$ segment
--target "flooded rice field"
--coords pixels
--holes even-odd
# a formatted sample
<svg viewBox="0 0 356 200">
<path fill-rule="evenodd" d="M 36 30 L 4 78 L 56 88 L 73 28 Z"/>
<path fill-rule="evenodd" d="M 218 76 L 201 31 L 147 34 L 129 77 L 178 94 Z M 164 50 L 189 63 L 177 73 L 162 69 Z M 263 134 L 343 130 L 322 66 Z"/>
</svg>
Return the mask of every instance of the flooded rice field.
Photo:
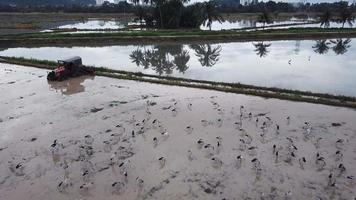
<svg viewBox="0 0 356 200">
<path fill-rule="evenodd" d="M 150 74 L 166 75 L 194 79 L 225 82 L 238 82 L 252 85 L 283 88 L 351 96 L 356 96 L 356 69 L 354 59 L 356 48 L 353 39 L 345 39 L 317 40 L 300 40 L 278 41 L 249 42 L 185 44 L 177 43 L 150 45 L 125 45 L 94 47 L 50 47 L 28 48 L 12 48 L 0 50 L 0 55 L 51 60 L 63 59 L 73 56 L 81 56 L 85 65 L 102 66 L 113 69 L 117 69 Z"/>
<path fill-rule="evenodd" d="M 58 83 L 47 83 L 46 77 L 47 71 L 15 65 L 0 64 L 0 90 L 4 95 L 0 95 L 0 199 L 100 199 L 320 199 L 354 199 L 356 195 L 356 137 L 356 110 L 304 103 L 300 103 L 203 90 L 171 86 L 166 86 L 100 77 L 82 77 Z"/>
<path fill-rule="evenodd" d="M 226 21 L 219 23 L 218 21 L 214 21 L 212 24 L 211 30 L 228 30 L 233 29 L 254 28 L 258 28 L 262 29 L 264 25 L 256 20 L 239 20 L 235 21 Z M 314 20 L 288 20 L 286 21 L 273 21 L 275 22 L 269 24 L 265 24 L 265 28 L 263 29 L 277 29 L 298 28 L 321 28 L 320 23 L 318 23 Z M 342 23 L 332 22 L 330 22 L 329 28 L 342 28 Z M 201 26 L 202 31 L 203 30 L 209 30 L 209 27 Z M 345 25 L 344 28 L 352 28 L 352 26 Z"/>
<path fill-rule="evenodd" d="M 93 29 L 91 30 L 100 29 L 117 29 L 124 28 L 131 23 L 132 23 L 132 19 L 129 18 L 125 19 L 97 19 L 94 18 L 90 19 L 86 19 L 82 21 L 77 21 L 64 25 L 56 27 L 59 29 L 74 29 L 74 28 L 79 30 L 84 29 Z"/>
<path fill-rule="evenodd" d="M 222 30 L 237 29 L 259 27 L 263 27 L 264 24 L 257 21 L 259 20 L 255 19 L 243 19 L 245 18 L 237 19 L 229 19 L 229 18 L 222 22 L 214 21 L 213 22 L 211 28 L 211 30 Z M 291 24 L 303 24 L 307 22 L 313 22 L 317 20 L 313 18 L 299 18 L 291 17 L 293 18 L 286 19 L 282 19 L 276 20 L 269 24 L 266 24 L 266 26 L 284 25 Z M 209 27 L 203 26 L 199 27 L 203 30 L 209 30 Z"/>
</svg>

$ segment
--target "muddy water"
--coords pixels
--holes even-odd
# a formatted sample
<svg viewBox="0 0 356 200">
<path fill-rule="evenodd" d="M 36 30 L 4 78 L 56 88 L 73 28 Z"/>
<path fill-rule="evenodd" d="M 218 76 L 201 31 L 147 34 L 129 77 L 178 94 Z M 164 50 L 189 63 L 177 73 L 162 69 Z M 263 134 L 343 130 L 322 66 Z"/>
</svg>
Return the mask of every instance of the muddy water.
<svg viewBox="0 0 356 200">
<path fill-rule="evenodd" d="M 57 84 L 48 84 L 45 78 L 46 71 L 30 68 L 0 64 L 0 90 L 1 94 L 0 101 L 1 118 L 0 125 L 0 199 L 267 199 L 352 199 L 356 197 L 355 165 L 356 155 L 356 110 L 303 103 L 299 103 L 203 90 L 158 85 L 98 77 L 84 77 Z M 277 157 L 272 145 L 276 145 Z"/>
</svg>

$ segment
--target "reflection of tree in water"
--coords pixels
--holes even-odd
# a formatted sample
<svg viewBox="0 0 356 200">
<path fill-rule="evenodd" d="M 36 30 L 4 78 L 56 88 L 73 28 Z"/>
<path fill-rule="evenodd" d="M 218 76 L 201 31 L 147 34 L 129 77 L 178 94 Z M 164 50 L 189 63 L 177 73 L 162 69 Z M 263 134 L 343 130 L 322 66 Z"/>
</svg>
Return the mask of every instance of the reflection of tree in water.
<svg viewBox="0 0 356 200">
<path fill-rule="evenodd" d="M 174 70 L 176 70 L 181 73 L 185 73 L 185 71 L 189 68 L 188 63 L 190 59 L 189 51 L 183 48 L 183 45 L 156 45 L 151 48 L 147 49 L 146 47 L 139 47 L 131 53 L 130 57 L 131 61 L 137 65 L 147 69 L 152 68 L 158 75 L 167 74 L 172 74 Z M 221 48 L 220 44 L 215 48 L 208 44 L 204 44 L 202 45 L 192 45 L 190 46 L 195 52 L 198 59 L 202 66 L 210 67 L 216 64 L 219 59 Z"/>
<path fill-rule="evenodd" d="M 254 45 L 256 49 L 254 50 L 259 57 L 263 57 L 267 56 L 269 52 L 267 48 L 271 46 L 271 44 L 264 44 L 264 42 L 259 42 L 255 44 L 252 45 Z"/>
<path fill-rule="evenodd" d="M 131 53 L 130 57 L 131 61 L 137 65 L 137 66 L 141 66 L 145 69 L 149 69 L 149 68 L 153 69 L 156 73 L 160 75 L 165 74 L 172 74 L 173 70 L 175 69 L 182 73 L 183 73 L 189 68 L 187 64 L 190 58 L 188 51 L 183 49 L 183 45 L 157 45 L 152 48 L 148 49 L 140 47 Z"/>
<path fill-rule="evenodd" d="M 295 47 L 294 52 L 297 56 L 298 55 L 300 51 L 300 47 L 301 41 L 299 40 L 297 40 L 295 44 Z"/>
<path fill-rule="evenodd" d="M 338 40 L 331 40 L 330 42 L 334 44 L 335 44 L 332 48 L 334 52 L 338 55 L 340 55 L 346 53 L 351 46 L 351 45 L 348 44 L 352 41 L 349 39 L 344 39 L 346 40 L 340 39 L 336 39 Z"/>
<path fill-rule="evenodd" d="M 319 54 L 323 54 L 327 53 L 330 48 L 329 46 L 330 44 L 331 43 L 326 40 L 316 40 L 316 44 L 313 46 L 311 47 L 315 50 L 313 51 Z"/>
<path fill-rule="evenodd" d="M 219 60 L 220 53 L 222 49 L 220 45 L 217 45 L 215 48 L 213 47 L 209 44 L 200 44 L 198 45 L 194 44 L 189 46 L 195 51 L 195 55 L 199 58 L 198 59 L 202 66 L 209 67 L 211 67 L 216 64 Z"/>
</svg>

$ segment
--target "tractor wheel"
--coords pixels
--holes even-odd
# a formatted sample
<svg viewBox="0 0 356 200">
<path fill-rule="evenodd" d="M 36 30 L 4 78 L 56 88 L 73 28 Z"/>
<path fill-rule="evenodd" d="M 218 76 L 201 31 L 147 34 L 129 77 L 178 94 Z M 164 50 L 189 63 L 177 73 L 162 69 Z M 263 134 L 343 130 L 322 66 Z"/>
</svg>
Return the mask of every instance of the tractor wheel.
<svg viewBox="0 0 356 200">
<path fill-rule="evenodd" d="M 48 73 L 47 78 L 47 80 L 51 81 L 55 81 L 55 72 L 54 71 L 50 71 L 52 72 Z"/>
</svg>

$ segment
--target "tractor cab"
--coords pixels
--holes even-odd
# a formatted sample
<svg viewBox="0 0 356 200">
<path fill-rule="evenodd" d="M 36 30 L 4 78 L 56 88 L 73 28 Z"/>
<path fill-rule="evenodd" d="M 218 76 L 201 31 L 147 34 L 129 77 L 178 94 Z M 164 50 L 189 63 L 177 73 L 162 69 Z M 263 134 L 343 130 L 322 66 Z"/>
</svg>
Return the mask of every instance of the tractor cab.
<svg viewBox="0 0 356 200">
<path fill-rule="evenodd" d="M 64 60 L 58 60 L 58 65 L 61 66 L 66 67 L 64 68 L 71 67 L 78 67 L 82 66 L 82 61 L 81 57 L 77 56 Z"/>
<path fill-rule="evenodd" d="M 71 58 L 63 60 L 58 60 L 58 67 L 48 74 L 47 79 L 51 81 L 61 81 L 67 79 L 71 77 L 75 77 L 83 75 L 93 75 L 94 71 L 82 65 L 82 59 L 78 56 L 76 56 Z"/>
</svg>

